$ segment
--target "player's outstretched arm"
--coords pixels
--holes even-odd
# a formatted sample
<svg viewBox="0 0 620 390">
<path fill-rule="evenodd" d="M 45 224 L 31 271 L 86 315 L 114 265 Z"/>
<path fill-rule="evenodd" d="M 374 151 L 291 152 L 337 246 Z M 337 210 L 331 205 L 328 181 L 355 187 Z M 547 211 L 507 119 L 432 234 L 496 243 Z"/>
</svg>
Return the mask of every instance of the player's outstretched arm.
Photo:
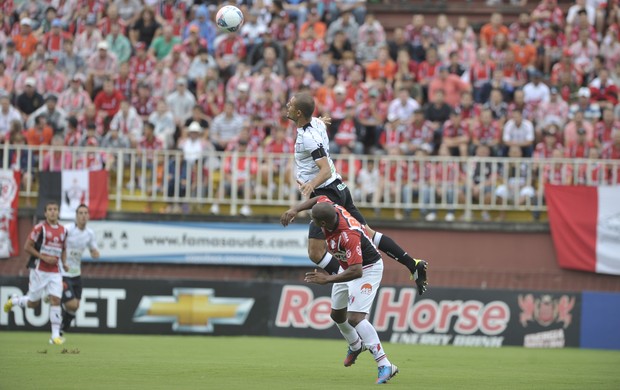
<svg viewBox="0 0 620 390">
<path fill-rule="evenodd" d="M 317 202 L 319 197 L 314 197 L 296 205 L 281 215 L 280 221 L 283 226 L 286 226 L 291 223 L 299 212 L 304 210 L 308 210 L 312 208 Z"/>
<path fill-rule="evenodd" d="M 316 268 L 313 272 L 309 272 L 305 274 L 304 281 L 310 283 L 314 283 L 323 285 L 329 283 L 341 283 L 346 282 L 360 278 L 363 274 L 363 269 L 361 263 L 349 266 L 347 269 L 340 273 L 335 275 L 330 275 L 322 271 L 317 271 Z"/>
</svg>

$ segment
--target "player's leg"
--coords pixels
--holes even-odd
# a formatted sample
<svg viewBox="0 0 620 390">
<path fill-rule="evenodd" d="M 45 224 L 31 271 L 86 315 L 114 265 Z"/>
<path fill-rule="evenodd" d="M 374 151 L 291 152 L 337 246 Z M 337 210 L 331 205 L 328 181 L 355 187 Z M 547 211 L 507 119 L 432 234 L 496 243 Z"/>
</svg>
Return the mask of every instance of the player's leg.
<svg viewBox="0 0 620 390">
<path fill-rule="evenodd" d="M 340 266 L 337 260 L 327 251 L 324 236 L 322 230 L 311 221 L 309 227 L 308 253 L 310 260 L 323 269 L 329 274 L 337 274 Z"/>
<path fill-rule="evenodd" d="M 29 280 L 29 289 L 27 294 L 23 296 L 14 295 L 4 303 L 4 311 L 8 313 L 15 305 L 22 308 L 36 308 L 40 303 L 41 298 L 44 292 L 45 287 L 39 271 L 35 269 L 30 269 Z"/>
<path fill-rule="evenodd" d="M 426 291 L 427 283 L 427 279 L 426 270 L 428 266 L 427 262 L 423 260 L 414 259 L 391 238 L 370 228 L 359 210 L 354 203 L 348 187 L 342 190 L 343 205 L 350 214 L 361 223 L 366 226 L 366 229 L 374 244 L 382 251 L 395 260 L 407 267 L 416 283 L 419 295 L 421 295 Z"/>
<path fill-rule="evenodd" d="M 348 307 L 349 291 L 347 283 L 337 283 L 332 286 L 332 294 L 331 298 L 332 302 L 331 318 L 336 324 L 341 333 L 349 345 L 347 353 L 344 362 L 344 366 L 348 367 L 355 363 L 358 355 L 365 350 L 360 337 L 353 326 L 349 322 L 347 316 Z"/>
<path fill-rule="evenodd" d="M 62 313 L 62 320 L 61 331 L 65 332 L 69 329 L 77 311 L 78 310 L 81 297 L 82 288 L 81 281 L 81 277 L 76 277 L 74 278 L 63 278 Z"/>
<path fill-rule="evenodd" d="M 58 273 L 47 273 L 48 282 L 47 286 L 47 290 L 50 300 L 50 311 L 51 335 L 50 344 L 63 344 L 65 340 L 60 337 L 60 329 L 62 321 L 61 308 L 60 308 L 63 284 L 62 283 L 62 276 Z"/>
<path fill-rule="evenodd" d="M 390 362 L 380 341 L 377 331 L 366 318 L 370 310 L 378 289 L 379 289 L 383 271 L 383 263 L 380 259 L 374 265 L 365 267 L 361 278 L 349 282 L 349 290 L 350 298 L 348 308 L 348 321 L 355 329 L 360 336 L 364 344 L 372 354 L 378 366 L 378 376 L 377 383 L 385 383 L 398 373 L 398 368 Z"/>
</svg>

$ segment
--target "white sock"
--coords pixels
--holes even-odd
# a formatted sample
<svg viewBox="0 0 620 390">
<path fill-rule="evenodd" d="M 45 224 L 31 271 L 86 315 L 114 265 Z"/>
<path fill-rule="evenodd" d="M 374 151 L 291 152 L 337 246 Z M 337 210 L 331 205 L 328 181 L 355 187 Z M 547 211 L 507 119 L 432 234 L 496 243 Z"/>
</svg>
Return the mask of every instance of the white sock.
<svg viewBox="0 0 620 390">
<path fill-rule="evenodd" d="M 375 232 L 375 235 L 373 237 L 373 242 L 374 244 L 378 249 L 379 245 L 379 244 L 383 235 L 383 234 L 379 232 Z"/>
<path fill-rule="evenodd" d="M 17 297 L 13 297 L 12 300 L 13 304 L 22 308 L 26 308 L 27 307 L 27 303 L 29 300 L 29 298 L 26 294 L 25 296 Z"/>
<path fill-rule="evenodd" d="M 378 365 L 379 366 L 388 366 L 391 364 L 388 359 L 382 347 L 379 338 L 375 328 L 365 319 L 358 323 L 358 324 L 355 328 L 357 332 L 368 349 L 369 349 Z"/>
<path fill-rule="evenodd" d="M 353 326 L 347 321 L 343 323 L 336 323 L 336 324 L 340 331 L 343 336 L 350 346 L 352 351 L 358 351 L 361 347 L 361 339 Z"/>
<path fill-rule="evenodd" d="M 328 266 L 332 258 L 332 257 L 331 253 L 328 252 L 327 251 L 321 260 L 317 265 L 323 269 Z"/>
<path fill-rule="evenodd" d="M 52 335 L 52 338 L 56 338 L 60 336 L 60 333 L 59 333 L 62 320 L 61 311 L 61 310 L 60 306 L 51 306 L 50 309 L 50 319 Z"/>
</svg>

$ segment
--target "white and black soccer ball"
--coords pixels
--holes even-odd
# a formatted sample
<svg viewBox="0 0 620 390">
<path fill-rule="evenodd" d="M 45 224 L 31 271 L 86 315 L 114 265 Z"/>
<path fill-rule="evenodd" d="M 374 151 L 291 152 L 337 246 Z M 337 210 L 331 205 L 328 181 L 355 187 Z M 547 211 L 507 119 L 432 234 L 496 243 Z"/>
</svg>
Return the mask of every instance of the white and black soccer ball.
<svg viewBox="0 0 620 390">
<path fill-rule="evenodd" d="M 219 9 L 216 16 L 216 22 L 219 28 L 224 31 L 229 32 L 235 32 L 239 30 L 243 24 L 244 18 L 243 14 L 240 9 L 236 7 L 231 5 L 227 5 Z"/>
</svg>

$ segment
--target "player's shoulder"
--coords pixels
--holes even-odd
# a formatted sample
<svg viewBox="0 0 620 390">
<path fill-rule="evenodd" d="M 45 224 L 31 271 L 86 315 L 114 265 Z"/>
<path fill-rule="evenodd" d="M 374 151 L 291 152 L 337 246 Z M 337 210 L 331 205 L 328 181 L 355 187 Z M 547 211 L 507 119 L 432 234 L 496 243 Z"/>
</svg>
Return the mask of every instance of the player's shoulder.
<svg viewBox="0 0 620 390">
<path fill-rule="evenodd" d="M 93 238 L 95 237 L 95 233 L 93 229 L 89 227 L 86 227 L 85 229 L 89 237 L 93 237 Z"/>
<path fill-rule="evenodd" d="M 330 198 L 325 195 L 320 195 L 317 200 L 317 203 L 324 203 L 335 204 Z"/>
<path fill-rule="evenodd" d="M 69 232 L 75 229 L 76 225 L 75 226 L 75 222 L 70 222 L 62 225 L 67 232 Z"/>
<path fill-rule="evenodd" d="M 311 122 L 312 127 L 318 130 L 322 130 L 326 128 L 326 126 L 324 122 L 320 119 L 316 117 L 312 117 Z"/>
</svg>

